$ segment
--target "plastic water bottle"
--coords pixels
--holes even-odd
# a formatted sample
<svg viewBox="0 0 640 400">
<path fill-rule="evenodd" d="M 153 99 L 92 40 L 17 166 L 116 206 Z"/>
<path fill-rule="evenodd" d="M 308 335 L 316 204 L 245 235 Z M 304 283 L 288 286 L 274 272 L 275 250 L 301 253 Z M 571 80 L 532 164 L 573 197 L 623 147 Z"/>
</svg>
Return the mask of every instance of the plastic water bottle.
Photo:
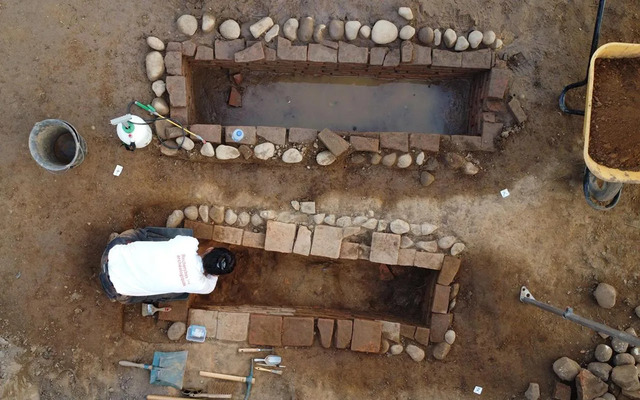
<svg viewBox="0 0 640 400">
<path fill-rule="evenodd" d="M 232 134 L 232 140 L 235 142 L 239 142 L 244 138 L 244 134 L 243 130 L 239 129 L 235 129 Z"/>
</svg>

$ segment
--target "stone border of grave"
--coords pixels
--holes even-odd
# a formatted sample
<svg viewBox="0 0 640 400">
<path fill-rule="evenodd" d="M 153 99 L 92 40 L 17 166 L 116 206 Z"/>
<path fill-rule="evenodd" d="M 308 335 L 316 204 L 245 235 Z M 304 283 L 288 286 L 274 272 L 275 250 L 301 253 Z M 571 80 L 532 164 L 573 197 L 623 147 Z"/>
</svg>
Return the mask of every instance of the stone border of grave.
<svg viewBox="0 0 640 400">
<path fill-rule="evenodd" d="M 251 159 L 266 161 L 274 159 L 290 164 L 304 162 L 326 166 L 355 152 L 351 159 L 354 164 L 366 162 L 365 155 L 370 155 L 370 163 L 405 168 L 415 165 L 421 166 L 429 155 L 440 151 L 442 141 L 450 148 L 466 151 L 495 151 L 495 138 L 500 135 L 507 120 L 505 96 L 511 75 L 504 62 L 494 58 L 496 37 L 481 50 L 483 33 L 476 30 L 470 33 L 467 40 L 449 28 L 437 43 L 427 29 L 426 38 L 420 38 L 421 46 L 411 41 L 414 35 L 400 35 L 403 40 L 398 48 L 392 47 L 398 35 L 388 42 L 391 47 L 373 47 L 352 45 L 344 35 L 334 41 L 315 35 L 316 43 L 305 44 L 312 38 L 288 35 L 289 39 L 281 37 L 270 18 L 266 17 L 251 26 L 250 31 L 256 41 L 247 41 L 240 37 L 240 26 L 234 20 L 227 20 L 220 25 L 221 38 L 169 42 L 165 47 L 164 42 L 154 37 L 147 38 L 147 43 L 156 50 L 147 55 L 147 72 L 156 96 L 152 104 L 207 140 L 200 150 L 201 156 L 222 160 Z M 388 78 L 438 78 L 450 76 L 475 76 L 470 103 L 469 135 L 445 135 L 404 132 L 333 132 L 327 129 L 321 131 L 292 127 L 238 126 L 223 126 L 215 124 L 189 124 L 190 109 L 193 105 L 189 66 L 198 64 L 239 72 L 230 77 L 234 84 L 230 97 L 231 101 L 238 102 L 243 70 L 258 70 L 286 73 L 321 75 L 367 75 Z M 196 147 L 190 138 L 183 139 L 181 130 L 167 125 L 166 121 L 157 121 L 155 127 L 159 136 L 177 146 L 176 140 L 187 153 Z M 179 31 L 188 36 L 195 34 L 199 25 L 193 16 L 182 16 L 178 21 Z M 202 31 L 205 35 L 215 29 L 215 17 L 205 13 Z M 514 115 L 526 117 L 515 97 L 507 105 Z M 232 141 L 231 133 L 238 128 L 244 130 L 244 138 L 238 142 Z M 162 153 L 169 156 L 179 155 L 180 151 L 162 146 Z M 189 30 L 181 26 L 182 17 L 192 17 Z M 457 48 L 456 43 L 463 39 L 476 45 Z M 226 28 L 233 24 L 238 25 L 236 34 L 229 35 Z M 314 19 L 303 18 L 303 24 L 314 26 Z M 164 98 L 165 88 L 168 95 L 170 107 Z M 382 20 L 373 25 L 374 43 L 376 27 Z M 263 41 L 259 40 L 269 26 Z M 166 72 L 165 83 L 161 79 Z"/>
<path fill-rule="evenodd" d="M 236 210 L 214 205 L 189 206 L 182 210 L 174 210 L 167 220 L 167 227 L 183 226 L 192 229 L 197 239 L 274 252 L 332 259 L 363 260 L 385 265 L 423 268 L 438 272 L 432 298 L 426 300 L 431 306 L 427 321 L 429 325 L 419 326 L 408 325 L 404 327 L 402 336 L 426 346 L 430 343 L 436 344 L 448 352 L 450 344 L 444 339 L 453 321 L 453 311 L 460 285 L 453 283 L 462 261 L 457 257 L 466 247 L 453 236 L 448 235 L 435 239 L 436 226 L 430 223 L 412 224 L 400 219 L 390 221 L 375 218 L 370 211 L 367 215 L 349 216 L 340 216 L 317 213 L 315 201 L 293 201 L 291 205 L 294 211 L 276 212 L 272 210 Z M 362 323 L 364 334 L 355 328 L 357 321 L 366 321 L 360 317 L 352 320 L 353 330 L 351 350 L 377 353 L 386 346 L 382 340 L 385 323 L 391 324 L 399 330 L 402 324 L 389 321 L 377 321 Z M 283 338 L 282 345 L 295 346 L 285 339 L 285 331 L 282 325 L 287 317 L 262 318 L 263 313 L 251 311 L 251 320 L 269 320 L 268 326 L 271 331 L 267 339 L 257 334 L 248 337 L 251 345 L 281 345 L 275 338 Z M 314 318 L 327 319 L 324 315 L 304 315 L 305 338 L 314 333 Z M 359 335 L 366 338 L 367 346 L 360 346 Z M 388 340 L 399 343 L 399 338 L 383 336 Z M 213 311 L 231 312 L 228 308 L 220 307 Z M 301 317 L 295 316 L 291 323 L 296 325 Z M 450 251 L 450 256 L 439 250 Z M 226 339 L 225 334 L 220 335 L 219 339 Z"/>
</svg>

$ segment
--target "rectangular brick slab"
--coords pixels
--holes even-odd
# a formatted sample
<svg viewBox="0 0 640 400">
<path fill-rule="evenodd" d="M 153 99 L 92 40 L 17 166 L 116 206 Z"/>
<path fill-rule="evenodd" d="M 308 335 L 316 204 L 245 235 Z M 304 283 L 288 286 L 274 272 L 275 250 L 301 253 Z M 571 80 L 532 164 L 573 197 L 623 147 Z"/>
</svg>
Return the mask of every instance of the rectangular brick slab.
<svg viewBox="0 0 640 400">
<path fill-rule="evenodd" d="M 395 150 L 403 152 L 409 152 L 409 134 L 405 132 L 385 132 L 380 135 L 380 146 L 385 149 Z"/>
<path fill-rule="evenodd" d="M 184 224 L 184 228 L 193 230 L 193 237 L 199 239 L 212 240 L 214 225 L 201 222 L 198 222 L 185 219 Z"/>
<path fill-rule="evenodd" d="M 207 339 L 215 339 L 217 335 L 218 311 L 205 310 L 197 309 L 189 309 L 189 325 L 200 325 L 206 328 Z"/>
<path fill-rule="evenodd" d="M 313 240 L 310 254 L 314 256 L 329 257 L 327 258 L 337 259 L 339 258 L 342 244 L 343 232 L 342 228 L 322 225 L 318 225 L 314 231 Z"/>
<path fill-rule="evenodd" d="M 308 45 L 308 60 L 311 62 L 319 62 L 323 63 L 327 62 L 332 63 L 338 63 L 338 54 L 337 50 L 331 48 L 320 44 L 312 43 Z"/>
<path fill-rule="evenodd" d="M 249 325 L 249 343 L 252 345 L 257 345 L 282 346 L 282 326 L 283 320 L 281 316 L 266 315 L 258 314 L 251 314 Z"/>
<path fill-rule="evenodd" d="M 439 273 L 437 282 L 438 284 L 447 286 L 451 284 L 459 270 L 461 264 L 461 260 L 459 258 L 447 255 L 445 256 L 442 264 L 442 268 Z"/>
<path fill-rule="evenodd" d="M 188 127 L 191 131 L 199 135 L 208 142 L 215 143 L 222 143 L 221 132 L 221 125 L 211 124 L 195 124 Z"/>
<path fill-rule="evenodd" d="M 234 60 L 234 55 L 245 48 L 245 43 L 244 39 L 236 39 L 234 40 L 216 40 L 214 45 L 215 51 L 215 59 L 220 60 Z"/>
<path fill-rule="evenodd" d="M 340 254 L 340 258 L 343 259 L 356 260 L 359 258 L 360 248 L 360 244 L 356 243 L 347 242 L 343 242 L 341 246 Z"/>
<path fill-rule="evenodd" d="M 314 339 L 314 317 L 284 317 L 282 324 L 282 345 L 287 346 L 296 346 L 300 347 L 305 346 L 312 346 Z"/>
<path fill-rule="evenodd" d="M 310 254 L 311 246 L 311 236 L 312 238 L 311 231 L 305 226 L 298 226 L 298 231 L 295 243 L 293 249 L 293 253 L 302 255 L 307 256 Z"/>
<path fill-rule="evenodd" d="M 245 247 L 258 248 L 263 249 L 265 242 L 265 233 L 256 233 L 249 231 L 245 231 L 243 235 L 243 239 L 242 244 Z"/>
<path fill-rule="evenodd" d="M 340 136 L 332 131 L 328 129 L 323 129 L 318 135 L 318 137 L 325 146 L 337 157 L 338 157 L 345 153 L 349 148 L 349 143 Z"/>
<path fill-rule="evenodd" d="M 274 221 L 267 221 L 267 228 L 265 240 L 265 250 L 284 253 L 291 253 L 293 249 L 297 226 L 296 224 L 291 224 Z"/>
<path fill-rule="evenodd" d="M 369 51 L 367 47 L 361 47 L 344 42 L 340 41 L 339 43 L 338 56 L 338 63 L 367 64 L 368 60 L 368 53 Z"/>
<path fill-rule="evenodd" d="M 485 96 L 491 99 L 503 99 L 505 95 L 508 85 L 510 77 L 510 73 L 509 70 L 500 68 L 494 68 L 489 72 L 489 76 L 488 83 L 486 89 Z"/>
<path fill-rule="evenodd" d="M 250 315 L 249 313 L 226 312 L 218 311 L 217 326 L 217 330 L 216 339 L 221 340 L 226 340 L 230 341 L 243 342 L 247 340 Z"/>
<path fill-rule="evenodd" d="M 419 343 L 425 346 L 429 345 L 430 332 L 430 328 L 420 327 L 416 327 L 415 330 L 414 339 Z"/>
<path fill-rule="evenodd" d="M 289 129 L 288 140 L 292 143 L 312 143 L 317 139 L 318 131 L 314 129 L 302 128 L 298 128 L 294 127 Z"/>
<path fill-rule="evenodd" d="M 439 343 L 444 341 L 444 335 L 451 325 L 453 320 L 453 314 L 444 314 L 432 313 L 431 316 L 430 334 L 430 338 L 431 342 L 435 343 Z"/>
<path fill-rule="evenodd" d="M 236 245 L 242 245 L 243 231 L 242 229 L 231 227 L 216 225 L 213 230 L 212 240 L 223 243 L 226 243 Z"/>
<path fill-rule="evenodd" d="M 445 67 L 462 68 L 462 54 L 458 52 L 446 50 L 434 49 L 432 51 L 432 67 Z"/>
<path fill-rule="evenodd" d="M 368 152 L 378 153 L 380 149 L 379 140 L 378 138 L 373 138 L 358 136 L 350 135 L 349 139 L 351 144 L 355 151 Z"/>
<path fill-rule="evenodd" d="M 351 350 L 354 351 L 376 353 L 380 352 L 382 333 L 382 323 L 378 321 L 355 319 L 353 323 L 353 330 L 351 346 Z"/>
<path fill-rule="evenodd" d="M 186 78 L 182 76 L 166 76 L 166 88 L 170 98 L 170 103 L 171 107 L 187 107 Z"/>
<path fill-rule="evenodd" d="M 432 253 L 417 251 L 415 255 L 414 266 L 422 268 L 430 269 L 435 270 L 440 270 L 444 259 L 444 254 L 440 253 Z"/>
<path fill-rule="evenodd" d="M 236 63 L 251 62 L 259 61 L 265 59 L 265 54 L 262 42 L 258 42 L 234 54 L 234 59 Z"/>
<path fill-rule="evenodd" d="M 317 325 L 319 336 L 319 340 L 322 347 L 326 348 L 330 348 L 331 346 L 333 335 L 335 322 L 333 319 L 319 318 L 317 321 Z"/>
<path fill-rule="evenodd" d="M 337 320 L 336 323 L 334 341 L 334 346 L 339 349 L 344 349 L 350 346 L 352 336 L 353 326 L 353 320 Z"/>
<path fill-rule="evenodd" d="M 210 61 L 214 60 L 214 50 L 210 47 L 202 45 L 198 45 L 197 48 L 195 55 L 195 60 Z"/>
<path fill-rule="evenodd" d="M 438 152 L 439 150 L 441 135 L 435 134 L 413 133 L 410 136 L 410 147 L 413 148 L 433 152 Z"/>
<path fill-rule="evenodd" d="M 450 292 L 451 288 L 450 286 L 445 286 L 437 284 L 436 283 L 434 291 L 432 308 L 431 312 L 437 313 L 446 314 L 448 310 Z"/>
<path fill-rule="evenodd" d="M 182 51 L 170 51 L 165 53 L 164 61 L 167 74 L 172 75 L 182 75 L 182 55 L 183 57 Z"/>
<path fill-rule="evenodd" d="M 257 126 L 257 136 L 261 137 L 270 142 L 276 145 L 286 145 L 286 140 L 287 132 L 286 128 L 282 127 L 275 127 Z"/>
<path fill-rule="evenodd" d="M 397 265 L 399 256 L 401 236 L 396 234 L 374 232 L 372 235 L 372 240 L 370 256 L 370 261 L 373 262 L 393 265 Z"/>
<path fill-rule="evenodd" d="M 256 127 L 252 126 L 225 126 L 225 139 L 226 143 L 231 143 L 231 144 L 235 143 L 251 145 L 255 145 L 257 142 Z M 236 142 L 233 140 L 232 135 L 236 129 L 241 129 L 244 133 L 244 137 L 240 141 Z"/>
<path fill-rule="evenodd" d="M 405 324 L 401 324 L 400 333 L 402 337 L 406 337 L 412 339 L 414 339 L 416 330 L 416 326 L 409 325 Z"/>
<path fill-rule="evenodd" d="M 400 249 L 399 251 L 399 255 L 397 265 L 406 266 L 414 266 L 415 257 L 416 251 L 415 249 Z"/>
</svg>

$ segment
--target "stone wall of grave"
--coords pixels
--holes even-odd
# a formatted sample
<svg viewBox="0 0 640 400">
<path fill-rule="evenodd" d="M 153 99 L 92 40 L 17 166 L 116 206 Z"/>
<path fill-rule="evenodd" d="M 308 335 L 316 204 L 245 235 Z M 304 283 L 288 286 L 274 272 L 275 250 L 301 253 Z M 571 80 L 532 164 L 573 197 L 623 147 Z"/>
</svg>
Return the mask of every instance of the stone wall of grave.
<svg viewBox="0 0 640 400">
<path fill-rule="evenodd" d="M 302 308 L 282 308 L 251 306 L 235 307 L 200 305 L 201 310 L 191 310 L 190 323 L 207 325 L 210 338 L 243 342 L 248 341 L 250 345 L 295 346 L 312 346 L 314 333 L 318 331 L 320 343 L 325 347 L 347 348 L 356 351 L 376 353 L 385 350 L 383 339 L 393 342 L 400 342 L 400 336 L 425 346 L 444 341 L 444 335 L 453 322 L 453 309 L 459 285 L 453 283 L 461 265 L 460 258 L 440 253 L 435 253 L 409 248 L 401 248 L 402 235 L 377 231 L 372 232 L 370 241 L 363 243 L 362 237 L 355 238 L 364 231 L 359 227 L 352 226 L 341 228 L 336 226 L 318 225 L 310 227 L 302 224 L 267 221 L 266 228 L 249 230 L 222 224 L 208 223 L 186 219 L 183 226 L 192 229 L 199 240 L 216 242 L 277 252 L 332 259 L 367 260 L 372 263 L 429 269 L 438 274 L 429 296 L 425 296 L 423 308 L 425 324 L 420 326 L 406 324 L 387 317 L 379 319 L 371 316 L 355 315 L 343 311 Z"/>
<path fill-rule="evenodd" d="M 350 142 L 350 152 L 379 153 L 384 151 L 413 152 L 412 157 L 417 158 L 419 152 L 439 152 L 441 142 L 447 142 L 454 150 L 475 151 L 495 151 L 494 141 L 503 129 L 501 114 L 506 113 L 505 94 L 508 86 L 510 75 L 503 62 L 497 61 L 492 50 L 486 49 L 469 52 L 457 52 L 431 48 L 404 41 L 400 49 L 360 47 L 343 42 L 298 46 L 279 36 L 276 49 L 268 47 L 262 42 L 245 43 L 244 39 L 226 41 L 217 39 L 213 48 L 188 42 L 169 42 L 164 60 L 167 72 L 166 84 L 170 102 L 170 115 L 215 145 L 224 144 L 236 147 L 243 145 L 251 147 L 268 140 L 278 146 L 293 147 L 303 151 L 316 141 L 317 131 L 292 127 L 243 127 L 247 138 L 239 144 L 230 140 L 230 133 L 237 127 L 212 124 L 190 124 L 193 105 L 195 101 L 191 88 L 191 65 L 207 65 L 217 69 L 237 71 L 252 70 L 305 75 L 364 75 L 385 79 L 435 79 L 457 77 L 473 77 L 470 99 L 469 135 L 445 135 L 404 132 L 336 132 Z M 160 137 L 169 139 L 178 137 L 182 133 L 161 122 L 155 125 Z"/>
</svg>

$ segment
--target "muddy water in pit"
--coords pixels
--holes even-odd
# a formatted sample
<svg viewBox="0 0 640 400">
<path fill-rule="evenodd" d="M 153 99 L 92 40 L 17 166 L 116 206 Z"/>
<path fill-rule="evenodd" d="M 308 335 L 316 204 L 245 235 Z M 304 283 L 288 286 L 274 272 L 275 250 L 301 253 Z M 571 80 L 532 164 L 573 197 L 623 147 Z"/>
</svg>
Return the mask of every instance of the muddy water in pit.
<svg viewBox="0 0 640 400">
<path fill-rule="evenodd" d="M 419 268 L 391 267 L 392 275 L 380 274 L 380 265 L 365 261 L 333 260 L 234 247 L 230 249 L 236 253 L 236 269 L 229 275 L 220 277 L 213 293 L 197 297 L 196 304 L 277 306 L 304 307 L 349 311 L 359 314 L 379 314 L 417 324 L 424 323 L 422 309 L 425 295 L 433 285 L 436 275 L 433 271 Z"/>
<path fill-rule="evenodd" d="M 251 125 L 313 128 L 320 130 L 326 128 L 345 131 L 366 131 L 389 132 L 396 131 L 449 134 L 466 134 L 469 95 L 471 82 L 467 79 L 460 79 L 431 82 L 416 80 L 399 80 L 393 81 L 359 77 L 318 77 L 290 76 L 259 73 L 244 74 L 242 108 L 230 107 L 227 102 L 231 86 L 226 73 L 204 68 L 194 68 L 193 81 L 195 100 L 196 119 L 198 123 L 213 123 L 225 125 Z"/>
</svg>

